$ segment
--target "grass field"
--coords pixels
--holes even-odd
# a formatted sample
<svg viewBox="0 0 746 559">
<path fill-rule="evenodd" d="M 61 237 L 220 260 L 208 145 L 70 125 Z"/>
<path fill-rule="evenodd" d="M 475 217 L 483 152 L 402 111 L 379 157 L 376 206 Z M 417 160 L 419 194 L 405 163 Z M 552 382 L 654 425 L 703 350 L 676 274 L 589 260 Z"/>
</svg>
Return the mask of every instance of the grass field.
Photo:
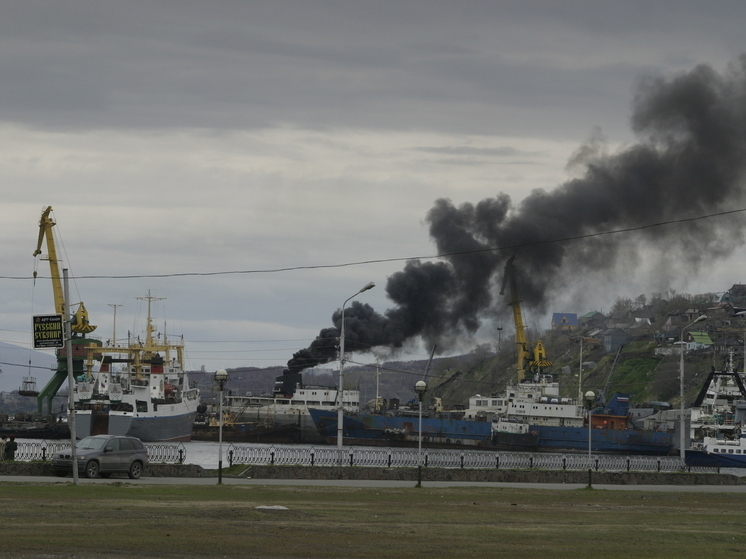
<svg viewBox="0 0 746 559">
<path fill-rule="evenodd" d="M 743 494 L 715 493 L 651 493 L 638 491 L 568 490 L 561 491 L 502 488 L 432 488 L 378 489 L 272 486 L 150 486 L 115 482 L 105 485 L 39 484 L 0 484 L 1 557 L 55 558 L 249 558 L 494 558 L 569 558 L 746 557 L 746 501 Z M 255 507 L 280 505 L 288 510 L 262 510 Z"/>
</svg>

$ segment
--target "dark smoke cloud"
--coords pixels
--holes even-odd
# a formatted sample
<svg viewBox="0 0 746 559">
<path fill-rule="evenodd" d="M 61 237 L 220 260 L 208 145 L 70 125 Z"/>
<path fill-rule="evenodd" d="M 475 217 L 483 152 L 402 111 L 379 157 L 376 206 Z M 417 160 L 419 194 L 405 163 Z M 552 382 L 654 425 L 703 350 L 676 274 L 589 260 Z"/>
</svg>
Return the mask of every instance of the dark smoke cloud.
<svg viewBox="0 0 746 559">
<path fill-rule="evenodd" d="M 647 225 L 741 208 L 744 197 L 743 181 L 746 168 L 746 55 L 721 74 L 704 65 L 672 78 L 649 78 L 640 81 L 633 105 L 632 126 L 639 140 L 615 154 L 608 154 L 598 136 L 578 150 L 570 163 L 580 174 L 549 192 L 536 190 L 516 206 L 506 194 L 457 207 L 448 199 L 438 199 L 426 217 L 439 254 L 473 252 L 442 257 L 440 262 L 409 261 L 403 270 L 390 277 L 385 290 L 395 306 L 382 315 L 356 301 L 346 312 L 346 351 L 366 351 L 378 345 L 397 349 L 416 336 L 443 349 L 460 336 L 475 333 L 486 316 L 493 314 L 504 262 L 516 252 L 523 302 L 544 311 L 550 296 L 561 289 L 571 289 L 572 279 L 600 273 L 610 273 L 654 255 L 661 272 L 685 271 L 690 274 L 729 254 L 743 242 L 741 215 L 643 229 L 633 233 L 603 235 L 556 244 L 549 241 Z M 288 363 L 291 370 L 336 359 L 340 311 L 333 315 L 335 328 L 323 330 L 318 340 Z M 516 247 L 504 250 L 472 252 L 497 247 Z"/>
</svg>

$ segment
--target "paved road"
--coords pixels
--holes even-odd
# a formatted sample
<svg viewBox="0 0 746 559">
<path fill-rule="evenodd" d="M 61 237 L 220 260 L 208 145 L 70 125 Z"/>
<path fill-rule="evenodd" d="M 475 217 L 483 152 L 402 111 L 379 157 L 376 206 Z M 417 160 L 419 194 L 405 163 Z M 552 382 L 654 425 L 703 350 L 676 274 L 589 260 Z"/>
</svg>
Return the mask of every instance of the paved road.
<svg viewBox="0 0 746 559">
<path fill-rule="evenodd" d="M 305 480 L 271 479 L 254 479 L 223 477 L 223 485 L 269 485 L 347 487 L 376 488 L 399 488 L 414 487 L 415 481 L 381 480 Z M 746 493 L 746 485 L 622 485 L 594 484 L 593 488 L 599 490 L 641 491 L 656 492 Z M 426 488 L 459 487 L 496 487 L 557 490 L 572 490 L 586 488 L 585 484 L 528 483 L 473 482 L 426 481 L 421 484 Z M 95 479 L 79 478 L 79 484 L 102 484 L 122 482 L 140 485 L 217 485 L 217 478 L 149 477 L 144 477 L 138 480 L 131 480 L 124 476 L 113 476 L 108 479 Z M 50 476 L 0 476 L 0 483 L 73 483 L 72 477 L 62 478 Z"/>
</svg>

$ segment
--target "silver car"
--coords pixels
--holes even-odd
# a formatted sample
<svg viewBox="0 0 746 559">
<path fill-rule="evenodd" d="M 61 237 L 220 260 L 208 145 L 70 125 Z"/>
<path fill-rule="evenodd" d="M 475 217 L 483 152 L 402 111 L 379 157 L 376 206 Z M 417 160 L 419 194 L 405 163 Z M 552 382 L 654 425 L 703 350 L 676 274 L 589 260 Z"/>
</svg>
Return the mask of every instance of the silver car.
<svg viewBox="0 0 746 559">
<path fill-rule="evenodd" d="M 76 444 L 76 452 L 78 471 L 87 478 L 108 477 L 113 473 L 126 473 L 132 479 L 139 479 L 148 463 L 147 449 L 139 439 L 133 437 L 106 435 L 97 435 L 84 438 Z M 72 472 L 72 454 L 71 449 L 66 449 L 55 454 L 51 464 L 57 476 L 63 476 Z"/>
</svg>

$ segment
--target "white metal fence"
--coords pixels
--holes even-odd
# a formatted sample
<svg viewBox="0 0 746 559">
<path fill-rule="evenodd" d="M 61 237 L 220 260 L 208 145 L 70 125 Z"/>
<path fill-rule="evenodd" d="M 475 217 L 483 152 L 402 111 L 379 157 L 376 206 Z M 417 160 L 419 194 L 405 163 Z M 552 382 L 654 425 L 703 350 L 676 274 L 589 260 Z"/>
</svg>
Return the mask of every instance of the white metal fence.
<svg viewBox="0 0 746 559">
<path fill-rule="evenodd" d="M 529 453 L 493 451 L 422 449 L 422 466 L 443 468 L 568 470 L 622 471 L 691 472 L 716 472 L 719 468 L 693 467 L 684 467 L 679 457 L 595 454 L 590 456 L 584 453 Z M 341 452 L 336 447 L 326 446 L 313 447 L 290 445 L 261 446 L 248 444 L 242 445 L 230 443 L 227 448 L 228 465 L 297 465 L 318 467 L 339 466 L 366 467 L 416 467 L 420 464 L 418 449 L 399 448 L 344 447 Z M 68 441 L 36 441 L 32 442 L 20 442 L 14 458 L 19 461 L 51 461 L 54 453 L 70 446 Z M 151 463 L 189 463 L 186 446 L 181 443 L 146 443 Z"/>
</svg>

